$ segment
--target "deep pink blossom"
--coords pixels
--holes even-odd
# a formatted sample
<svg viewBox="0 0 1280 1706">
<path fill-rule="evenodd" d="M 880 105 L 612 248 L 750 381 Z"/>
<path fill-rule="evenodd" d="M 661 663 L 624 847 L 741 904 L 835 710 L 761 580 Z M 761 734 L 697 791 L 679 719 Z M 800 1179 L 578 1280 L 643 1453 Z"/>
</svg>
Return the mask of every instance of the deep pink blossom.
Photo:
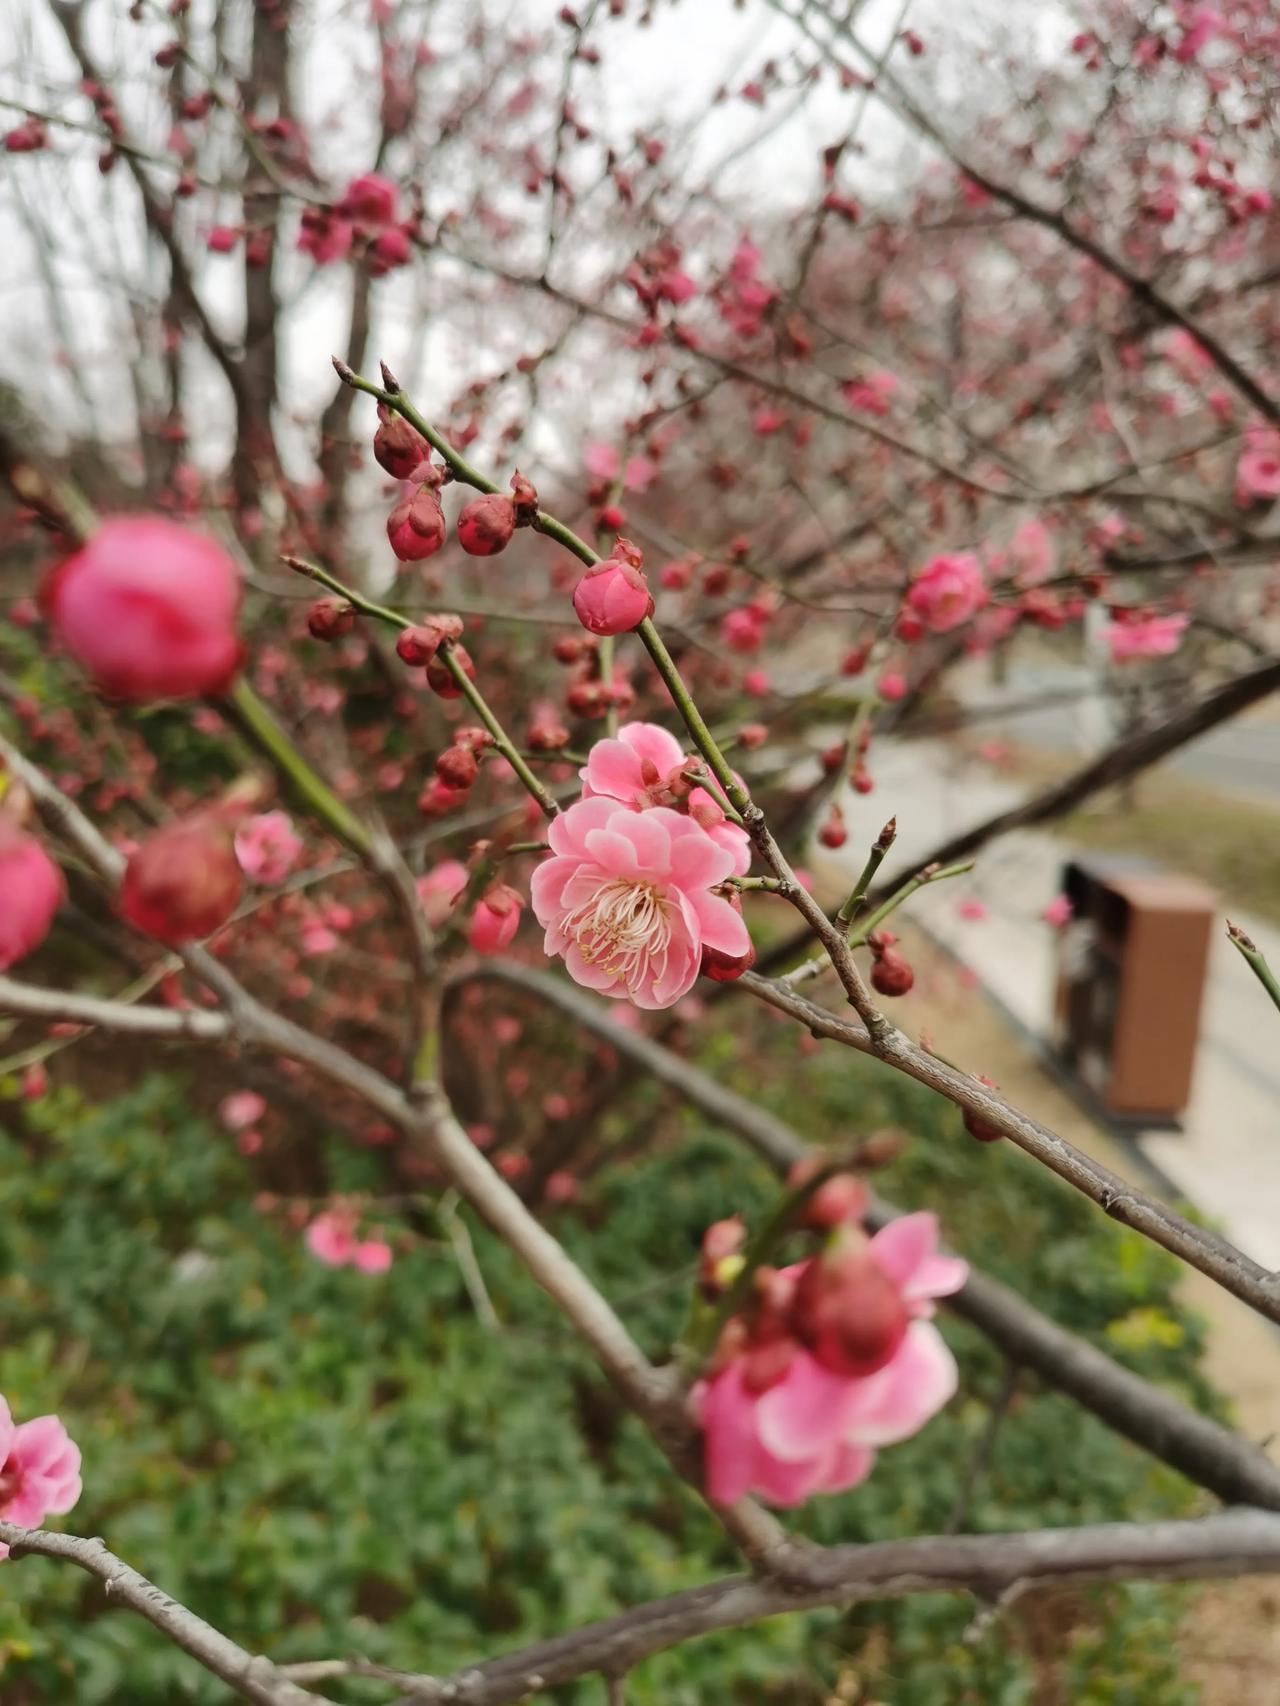
<svg viewBox="0 0 1280 1706">
<path fill-rule="evenodd" d="M 87 543 L 55 569 L 43 586 L 41 598 L 61 642 L 105 695 L 132 702 L 197 697 L 226 690 L 241 659 L 235 626 L 241 591 L 237 565 L 223 547 L 210 537 L 156 516 L 121 516 L 104 521 Z"/>
<path fill-rule="evenodd" d="M 606 796 L 639 811 L 655 805 L 672 805 L 687 785 L 681 782 L 681 774 L 689 762 L 677 739 L 660 725 L 633 721 L 621 726 L 615 738 L 596 741 L 579 773 L 583 783 L 583 797 Z M 751 863 L 750 843 L 745 831 L 728 820 L 722 806 L 707 788 L 697 786 L 686 794 L 689 813 L 714 840 L 732 855 L 734 875 L 745 875 Z"/>
<path fill-rule="evenodd" d="M 1041 916 L 1045 922 L 1056 928 L 1061 928 L 1071 921 L 1074 914 L 1074 905 L 1067 895 L 1059 894 L 1044 907 Z"/>
<path fill-rule="evenodd" d="M 841 394 L 851 407 L 882 417 L 888 413 L 892 400 L 899 388 L 899 381 L 892 373 L 882 370 L 871 373 L 865 380 L 850 381 L 841 386 Z"/>
<path fill-rule="evenodd" d="M 1021 587 L 1034 587 L 1049 579 L 1053 575 L 1056 564 L 1056 552 L 1052 536 L 1043 522 L 1035 516 L 1023 520 L 1014 532 L 1008 547 L 1008 560 L 1016 583 Z"/>
<path fill-rule="evenodd" d="M 57 1415 L 44 1415 L 15 1426 L 6 1401 L 0 1396 L 0 1518 L 23 1527 L 38 1528 L 48 1515 L 62 1515 L 73 1507 L 83 1490 L 80 1475 L 81 1455 Z M 9 1547 L 0 1543 L 0 1558 L 8 1558 Z"/>
<path fill-rule="evenodd" d="M 545 952 L 562 957 L 571 976 L 585 986 L 649 1009 L 668 1008 L 689 991 L 698 975 L 704 945 L 730 955 L 747 953 L 750 940 L 742 919 L 728 902 L 710 891 L 733 873 L 734 859 L 691 818 L 661 806 L 638 812 L 603 796 L 581 800 L 551 823 L 548 832 L 552 853 L 532 874 L 532 909 L 545 929 Z"/>
<path fill-rule="evenodd" d="M 1238 496 L 1245 500 L 1254 498 L 1271 499 L 1280 496 L 1280 449 L 1272 442 L 1255 444 L 1241 455 L 1236 470 L 1236 489 Z"/>
<path fill-rule="evenodd" d="M 253 879 L 266 886 L 278 885 L 290 874 L 303 850 L 303 842 L 294 830 L 291 818 L 283 810 L 274 810 L 252 816 L 236 830 L 234 841 L 235 854 L 242 870 Z"/>
<path fill-rule="evenodd" d="M 377 173 L 365 173 L 350 181 L 338 206 L 338 213 L 366 233 L 382 230 L 395 222 L 398 212 L 398 192 L 396 186 L 387 178 Z"/>
<path fill-rule="evenodd" d="M 889 1364 L 867 1377 L 833 1374 L 798 1344 L 777 1360 L 780 1377 L 762 1380 L 748 1356 L 735 1356 L 690 1394 L 694 1413 L 704 1431 L 707 1492 L 714 1502 L 728 1506 L 751 1491 L 779 1506 L 796 1506 L 815 1493 L 842 1491 L 860 1483 L 872 1469 L 876 1449 L 906 1439 L 918 1431 L 953 1396 L 959 1378 L 954 1360 L 929 1318 L 934 1311 L 934 1298 L 958 1291 L 967 1276 L 966 1263 L 938 1254 L 936 1216 L 916 1213 L 891 1223 L 870 1241 L 871 1256 L 900 1290 L 913 1320 Z"/>
<path fill-rule="evenodd" d="M 933 633 L 944 633 L 962 625 L 987 603 L 988 594 L 981 561 L 973 552 L 938 555 L 926 564 L 913 581 L 907 593 L 906 604 Z"/>
<path fill-rule="evenodd" d="M 60 869 L 48 855 L 39 841 L 0 813 L 0 971 L 5 971 L 44 942 L 63 897 L 65 886 Z"/>
<path fill-rule="evenodd" d="M 1116 663 L 1171 655 L 1178 650 L 1190 619 L 1186 614 L 1176 613 L 1166 616 L 1152 616 L 1137 620 L 1112 622 L 1103 631 L 1102 637 L 1109 647 L 1112 661 Z"/>
<path fill-rule="evenodd" d="M 393 1262 L 393 1252 L 391 1247 L 384 1239 L 371 1239 L 357 1242 L 351 1262 L 360 1272 L 368 1274 L 379 1274 L 388 1271 Z"/>
<path fill-rule="evenodd" d="M 357 1244 L 352 1216 L 340 1210 L 331 1210 L 320 1213 L 308 1226 L 305 1233 L 305 1242 L 308 1249 L 317 1259 L 329 1266 L 342 1266 L 353 1262 Z"/>
</svg>

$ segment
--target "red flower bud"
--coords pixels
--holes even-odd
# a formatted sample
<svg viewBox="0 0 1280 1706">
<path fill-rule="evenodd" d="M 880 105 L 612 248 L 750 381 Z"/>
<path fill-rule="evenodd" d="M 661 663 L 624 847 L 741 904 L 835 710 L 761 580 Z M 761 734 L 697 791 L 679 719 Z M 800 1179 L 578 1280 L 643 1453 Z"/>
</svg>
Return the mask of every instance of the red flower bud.
<svg viewBox="0 0 1280 1706">
<path fill-rule="evenodd" d="M 435 655 L 427 665 L 427 682 L 432 691 L 443 699 L 455 699 L 462 696 L 462 688 L 457 683 L 441 657 Z M 474 680 L 475 670 L 473 662 L 464 647 L 455 644 L 451 655 L 468 679 Z"/>
<path fill-rule="evenodd" d="M 911 1316 L 899 1290 L 872 1257 L 865 1235 L 844 1225 L 834 1233 L 828 1248 L 805 1264 L 798 1281 L 790 1318 L 791 1328 L 819 1363 L 834 1373 L 851 1378 L 872 1375 L 891 1361 L 906 1335 Z"/>
<path fill-rule="evenodd" d="M 443 750 L 435 761 L 436 774 L 447 787 L 457 790 L 467 790 L 475 783 L 479 772 L 479 765 L 473 750 L 466 746 L 456 745 Z"/>
<path fill-rule="evenodd" d="M 517 470 L 512 476 L 510 483 L 516 526 L 528 526 L 533 524 L 537 517 L 539 506 L 538 494 L 531 481 Z"/>
<path fill-rule="evenodd" d="M 436 615 L 426 618 L 423 623 L 400 630 L 396 642 L 397 653 L 406 664 L 417 668 L 431 662 L 442 642 L 459 638 L 464 628 L 461 618 L 453 615 Z"/>
<path fill-rule="evenodd" d="M 614 636 L 633 630 L 654 611 L 654 602 L 642 570 L 621 556 L 614 556 L 588 570 L 578 584 L 573 596 L 574 609 L 582 625 L 595 635 Z"/>
<path fill-rule="evenodd" d="M 356 613 L 354 606 L 346 600 L 339 597 L 328 597 L 317 600 L 310 608 L 307 615 L 307 624 L 310 635 L 315 639 L 328 642 L 344 637 L 351 632 L 355 625 Z"/>
<path fill-rule="evenodd" d="M 235 855 L 231 828 L 207 813 L 163 826 L 147 837 L 128 860 L 120 892 L 120 909 L 124 917 L 143 933 L 172 947 L 207 937 L 228 920 L 242 892 L 242 872 Z"/>
<path fill-rule="evenodd" d="M 914 973 L 908 962 L 900 955 L 888 949 L 876 959 L 871 969 L 870 980 L 873 987 L 878 993 L 887 997 L 896 997 L 904 995 L 914 986 Z"/>
<path fill-rule="evenodd" d="M 848 834 L 843 814 L 838 806 L 833 805 L 827 818 L 819 832 L 818 838 L 822 845 L 831 849 L 838 849 L 846 843 Z"/>
<path fill-rule="evenodd" d="M 411 478 L 420 465 L 430 457 L 430 445 L 401 415 L 391 413 L 384 404 L 378 404 L 378 415 L 381 423 L 375 434 L 373 445 L 374 456 L 379 465 L 395 479 L 404 480 Z"/>
<path fill-rule="evenodd" d="M 515 526 L 515 508 L 512 500 L 500 494 L 485 494 L 470 501 L 459 514 L 457 525 L 458 540 L 464 551 L 471 555 L 488 556 L 501 552 L 511 540 Z"/>
<path fill-rule="evenodd" d="M 438 495 L 431 485 L 425 483 L 399 502 L 388 517 L 387 532 L 393 551 L 402 562 L 415 562 L 425 560 L 436 553 L 446 541 L 446 523 Z"/>
</svg>

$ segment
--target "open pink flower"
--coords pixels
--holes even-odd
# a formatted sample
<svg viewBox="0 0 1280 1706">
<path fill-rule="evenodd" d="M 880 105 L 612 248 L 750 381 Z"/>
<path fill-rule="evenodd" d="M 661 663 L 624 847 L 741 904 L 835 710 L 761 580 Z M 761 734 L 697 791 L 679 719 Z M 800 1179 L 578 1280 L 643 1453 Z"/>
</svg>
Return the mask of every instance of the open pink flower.
<svg viewBox="0 0 1280 1706">
<path fill-rule="evenodd" d="M 570 975 L 580 984 L 647 1009 L 668 1008 L 688 992 L 697 978 L 704 945 L 730 955 L 746 954 L 751 942 L 742 919 L 728 901 L 709 892 L 732 873 L 735 859 L 691 818 L 661 806 L 637 812 L 606 797 L 582 799 L 550 824 L 548 832 L 552 853 L 534 872 L 531 886 L 533 910 L 545 929 L 545 952 L 563 957 Z"/>
<path fill-rule="evenodd" d="M 343 1266 L 353 1261 L 357 1244 L 353 1221 L 350 1215 L 340 1210 L 329 1210 L 318 1215 L 306 1228 L 305 1243 L 312 1255 L 328 1266 Z"/>
<path fill-rule="evenodd" d="M 393 1260 L 393 1252 L 390 1245 L 383 1239 L 372 1239 L 359 1242 L 356 1246 L 351 1262 L 361 1273 L 372 1274 L 384 1273 L 389 1270 Z"/>
<path fill-rule="evenodd" d="M 220 1102 L 218 1110 L 220 1120 L 227 1132 L 238 1133 L 256 1125 L 267 1111 L 267 1103 L 260 1094 L 252 1090 L 242 1090 L 231 1093 Z"/>
<path fill-rule="evenodd" d="M 5 971 L 40 945 L 47 935 L 63 897 L 65 885 L 60 870 L 37 839 L 0 814 L 0 971 Z"/>
<path fill-rule="evenodd" d="M 57 1416 L 45 1415 L 15 1426 L 6 1401 L 0 1396 L 0 1519 L 31 1529 L 40 1526 L 48 1515 L 65 1513 L 77 1502 L 82 1489 L 80 1474 L 81 1455 Z M 9 1547 L 0 1543 L 0 1558 L 8 1558 Z"/>
<path fill-rule="evenodd" d="M 936 1216 L 925 1212 L 894 1220 L 871 1239 L 871 1255 L 899 1288 L 914 1318 L 891 1361 L 871 1376 L 849 1377 L 828 1371 L 803 1346 L 795 1346 L 780 1378 L 754 1391 L 747 1358 L 737 1356 L 690 1394 L 694 1413 L 704 1431 L 707 1492 L 714 1502 L 728 1506 L 751 1491 L 779 1506 L 796 1506 L 817 1492 L 840 1492 L 860 1483 L 872 1469 L 876 1449 L 913 1436 L 952 1397 L 959 1379 L 955 1362 L 940 1335 L 928 1320 L 935 1298 L 958 1290 L 968 1274 L 965 1262 L 938 1254 Z"/>
<path fill-rule="evenodd" d="M 1045 922 L 1056 928 L 1061 928 L 1071 921 L 1074 914 L 1074 905 L 1067 895 L 1059 894 L 1044 907 L 1041 916 Z"/>
<path fill-rule="evenodd" d="M 292 821 L 287 813 L 280 809 L 252 816 L 236 831 L 234 845 L 237 862 L 246 874 L 263 885 L 272 886 L 279 884 L 290 874 L 303 850 L 303 842 L 293 829 Z"/>
<path fill-rule="evenodd" d="M 688 761 L 676 737 L 656 723 L 633 722 L 620 726 L 616 738 L 596 741 L 579 773 L 583 783 L 583 799 L 604 796 L 638 810 L 671 803 L 681 790 L 672 788 Z M 697 786 L 687 794 L 689 813 L 706 833 L 733 857 L 733 875 L 745 875 L 751 864 L 750 842 L 744 830 L 728 821 L 722 806 L 709 789 Z"/>
<path fill-rule="evenodd" d="M 1008 559 L 1019 587 L 1037 586 L 1052 576 L 1056 563 L 1056 552 L 1052 536 L 1043 522 L 1036 516 L 1025 518 L 1018 526 L 1009 542 Z"/>
<path fill-rule="evenodd" d="M 981 561 L 973 552 L 940 555 L 930 560 L 914 579 L 907 593 L 906 604 L 933 633 L 944 633 L 962 625 L 986 604 L 988 596 Z"/>
<path fill-rule="evenodd" d="M 1270 499 L 1280 496 L 1280 452 L 1273 443 L 1260 443 L 1242 453 L 1236 469 L 1236 492 L 1241 501 L 1255 498 Z"/>
<path fill-rule="evenodd" d="M 1135 621 L 1113 622 L 1103 630 L 1103 638 L 1109 646 L 1112 661 L 1116 663 L 1171 655 L 1177 651 L 1190 618 L 1185 614 L 1176 613 L 1168 616 L 1154 616 Z"/>
</svg>

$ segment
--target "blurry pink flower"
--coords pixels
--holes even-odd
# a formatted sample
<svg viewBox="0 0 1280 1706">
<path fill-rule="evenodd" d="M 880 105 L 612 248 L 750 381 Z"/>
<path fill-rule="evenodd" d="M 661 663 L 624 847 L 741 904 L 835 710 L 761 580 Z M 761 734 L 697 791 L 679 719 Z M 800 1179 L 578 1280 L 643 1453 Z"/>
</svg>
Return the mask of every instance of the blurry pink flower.
<svg viewBox="0 0 1280 1706">
<path fill-rule="evenodd" d="M 471 949 L 484 954 L 500 953 L 512 940 L 517 932 L 524 903 L 519 894 L 507 884 L 499 882 L 494 884 L 476 904 L 468 928 L 467 938 Z"/>
<path fill-rule="evenodd" d="M 1236 471 L 1236 492 L 1241 499 L 1262 498 L 1273 498 L 1280 494 L 1280 448 L 1259 445 L 1247 450 L 1241 455 Z"/>
<path fill-rule="evenodd" d="M 317 922 L 312 922 L 305 925 L 301 933 L 301 952 L 307 956 L 316 956 L 333 951 L 339 944 L 340 938 L 336 932 L 327 925 Z"/>
<path fill-rule="evenodd" d="M 1215 8 L 1206 5 L 1196 7 L 1183 17 L 1182 21 L 1185 33 L 1174 50 L 1174 56 L 1180 63 L 1188 63 L 1195 60 L 1204 46 L 1226 27 L 1226 20 Z"/>
<path fill-rule="evenodd" d="M 1043 921 L 1056 928 L 1061 928 L 1071 921 L 1074 913 L 1073 902 L 1064 894 L 1060 894 L 1047 904 L 1041 914 Z"/>
<path fill-rule="evenodd" d="M 1056 553 L 1052 537 L 1044 523 L 1037 517 L 1028 517 L 1018 525 L 1009 543 L 1008 558 L 1018 585 L 1022 587 L 1037 586 L 1052 576 L 1056 562 Z"/>
<path fill-rule="evenodd" d="M 762 698 L 766 697 L 772 692 L 772 679 L 768 672 L 760 668 L 755 668 L 744 672 L 742 679 L 742 688 L 744 693 L 751 697 Z"/>
<path fill-rule="evenodd" d="M 972 897 L 959 901 L 956 908 L 958 916 L 968 921 L 984 921 L 988 915 L 987 908 L 981 900 Z"/>
<path fill-rule="evenodd" d="M 619 450 L 612 444 L 597 442 L 588 445 L 584 451 L 583 460 L 585 469 L 594 479 L 610 481 L 617 478 L 621 468 L 621 458 Z"/>
<path fill-rule="evenodd" d="M 726 612 L 720 622 L 720 638 L 727 647 L 740 653 L 753 654 L 759 651 L 765 639 L 765 619 L 753 604 Z"/>
<path fill-rule="evenodd" d="M 329 1210 L 318 1215 L 308 1226 L 305 1233 L 305 1242 L 308 1249 L 317 1259 L 329 1266 L 347 1265 L 353 1261 L 357 1245 L 351 1215 L 337 1210 Z"/>
<path fill-rule="evenodd" d="M 889 702 L 901 701 L 907 694 L 908 686 L 905 674 L 896 670 L 886 670 L 879 678 L 876 685 L 877 692 L 882 699 Z"/>
<path fill-rule="evenodd" d="M 565 1204 L 575 1201 L 579 1194 L 579 1184 L 573 1174 L 565 1170 L 561 1169 L 552 1172 L 547 1178 L 545 1186 L 545 1195 L 548 1201 L 555 1204 Z"/>
<path fill-rule="evenodd" d="M 379 230 L 392 224 L 396 220 L 398 209 L 398 190 L 388 178 L 376 173 L 367 173 L 350 180 L 337 209 L 341 216 L 366 232 Z"/>
<path fill-rule="evenodd" d="M 303 842 L 295 832 L 289 815 L 281 810 L 274 810 L 249 818 L 235 833 L 235 853 L 242 870 L 257 882 L 270 886 L 278 885 L 290 874 L 303 849 Z"/>
<path fill-rule="evenodd" d="M 888 413 L 892 399 L 899 388 L 899 381 L 892 373 L 882 370 L 871 374 L 864 380 L 847 382 L 841 386 L 841 394 L 850 406 L 881 417 Z"/>
<path fill-rule="evenodd" d="M 1113 622 L 1104 629 L 1102 636 L 1109 647 L 1112 661 L 1116 663 L 1171 655 L 1177 651 L 1189 622 L 1187 614 L 1178 613 L 1166 616 L 1154 616 L 1136 621 Z"/>
<path fill-rule="evenodd" d="M 428 921 L 433 928 L 439 928 L 449 917 L 467 884 L 468 876 L 466 867 L 459 860 L 445 860 L 417 879 L 417 892 Z"/>
<path fill-rule="evenodd" d="M 628 459 L 625 465 L 623 478 L 625 490 L 644 493 L 658 475 L 658 465 L 648 456 L 635 456 Z"/>
<path fill-rule="evenodd" d="M 988 596 L 981 561 L 973 552 L 938 555 L 926 564 L 913 581 L 907 593 L 906 604 L 934 634 L 947 632 L 965 623 L 987 602 Z"/>
<path fill-rule="evenodd" d="M 1182 378 L 1190 382 L 1200 380 L 1212 367 L 1212 359 L 1195 336 L 1179 326 L 1169 334 L 1166 343 L 1166 357 Z"/>
<path fill-rule="evenodd" d="M 0 1519 L 27 1528 L 39 1528 L 48 1514 L 62 1515 L 73 1507 L 83 1490 L 80 1476 L 81 1456 L 57 1415 L 45 1415 L 15 1426 L 6 1401 L 0 1396 Z M 8 1558 L 9 1547 L 0 1543 L 0 1558 Z"/>
<path fill-rule="evenodd" d="M 373 1239 L 360 1242 L 355 1247 L 352 1260 L 354 1265 L 360 1272 L 368 1274 L 379 1274 L 388 1271 L 393 1262 L 393 1253 L 390 1245 L 381 1239 Z"/>
<path fill-rule="evenodd" d="M 674 803 L 685 785 L 679 778 L 688 761 L 677 739 L 659 725 L 639 721 L 621 725 L 616 738 L 596 741 L 579 773 L 583 783 L 583 799 L 603 795 L 637 810 Z M 689 812 L 710 837 L 733 856 L 733 875 L 745 875 L 751 863 L 750 843 L 745 831 L 728 821 L 721 804 L 706 787 L 693 787 L 687 798 Z"/>
<path fill-rule="evenodd" d="M 752 420 L 752 429 L 759 436 L 770 436 L 786 425 L 787 417 L 784 412 L 775 407 L 763 406 L 754 413 Z"/>
<path fill-rule="evenodd" d="M 648 1009 L 668 1008 L 691 988 L 698 974 L 704 944 L 729 955 L 746 954 L 751 943 L 742 919 L 729 902 L 709 892 L 732 873 L 735 860 L 692 819 L 660 806 L 639 813 L 605 797 L 582 799 L 548 826 L 552 853 L 532 874 L 532 904 L 545 933 L 545 952 L 563 957 L 570 975 L 582 985 Z"/>
<path fill-rule="evenodd" d="M 40 945 L 47 935 L 65 892 L 62 873 L 37 839 L 0 814 L 0 971 L 5 971 Z"/>
<path fill-rule="evenodd" d="M 219 1105 L 218 1111 L 221 1122 L 227 1131 L 234 1133 L 253 1126 L 260 1120 L 267 1110 L 267 1103 L 261 1095 L 251 1090 L 241 1090 L 226 1096 Z"/>
</svg>

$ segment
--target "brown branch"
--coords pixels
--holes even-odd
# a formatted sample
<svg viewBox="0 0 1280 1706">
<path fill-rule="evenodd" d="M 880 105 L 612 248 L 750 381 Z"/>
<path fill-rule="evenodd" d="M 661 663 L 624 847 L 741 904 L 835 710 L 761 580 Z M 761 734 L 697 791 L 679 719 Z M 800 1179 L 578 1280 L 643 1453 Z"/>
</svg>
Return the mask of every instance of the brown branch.
<svg viewBox="0 0 1280 1706">
<path fill-rule="evenodd" d="M 616 1674 L 685 1641 L 786 1613 L 921 1593 L 956 1592 L 1003 1603 L 1042 1582 L 1082 1584 L 1125 1579 L 1182 1580 L 1272 1572 L 1280 1567 L 1280 1516 L 1261 1511 L 1229 1510 L 1199 1520 L 1100 1525 L 975 1536 L 946 1536 L 835 1547 L 817 1553 L 813 1584 L 797 1591 L 739 1576 L 671 1595 L 445 1678 L 414 1677 L 399 1706 L 506 1706 L 595 1671 Z M 354 1661 L 345 1674 L 360 1674 L 363 1667 Z M 369 1666 L 366 1674 L 387 1674 Z"/>
<path fill-rule="evenodd" d="M 967 1285 L 945 1303 L 999 1346 L 1009 1360 L 1031 1370 L 1090 1410 L 1109 1426 L 1223 1500 L 1280 1510 L 1280 1468 L 1256 1447 L 1118 1364 L 1103 1352 L 1059 1326 L 1004 1285 L 971 1267 Z M 556 1007 L 713 1120 L 737 1134 L 782 1174 L 813 1152 L 815 1146 L 757 1102 L 735 1092 L 645 1034 L 617 1027 L 606 1004 L 558 977 L 495 956 L 472 968 L 467 977 L 504 982 Z M 877 1198 L 868 1217 L 874 1226 L 884 1225 L 903 1211 Z"/>
<path fill-rule="evenodd" d="M 108 1550 L 102 1540 L 26 1529 L 0 1520 L 0 1540 L 9 1545 L 11 1561 L 36 1556 L 67 1561 L 102 1581 L 109 1599 L 138 1613 L 202 1666 L 256 1706 L 332 1706 L 324 1698 L 301 1687 L 264 1657 L 252 1655 L 172 1598 Z"/>
</svg>

